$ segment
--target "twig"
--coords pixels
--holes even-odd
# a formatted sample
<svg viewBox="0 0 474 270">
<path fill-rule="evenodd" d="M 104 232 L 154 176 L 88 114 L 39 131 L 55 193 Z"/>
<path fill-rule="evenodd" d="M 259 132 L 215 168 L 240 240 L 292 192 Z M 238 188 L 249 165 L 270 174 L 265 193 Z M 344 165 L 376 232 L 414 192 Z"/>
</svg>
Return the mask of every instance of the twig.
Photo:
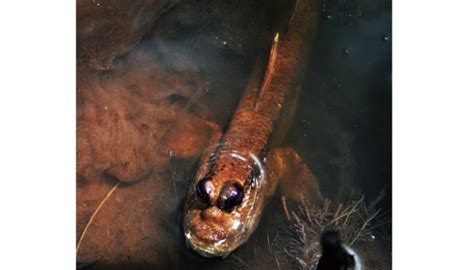
<svg viewBox="0 0 474 270">
<path fill-rule="evenodd" d="M 250 268 L 248 264 L 247 264 L 239 257 L 234 254 L 233 254 L 230 256 L 234 258 L 238 261 L 243 265 L 248 268 Z"/>
<path fill-rule="evenodd" d="M 281 199 L 283 207 L 285 214 L 286 217 L 288 221 L 291 221 L 291 217 L 287 207 L 286 200 L 285 196 L 281 196 Z"/>
<path fill-rule="evenodd" d="M 274 255 L 274 258 L 277 266 L 279 270 L 281 270 L 280 264 L 276 255 Z"/>
<path fill-rule="evenodd" d="M 266 233 L 267 237 L 267 245 L 269 253 L 272 254 L 271 248 L 269 235 L 267 231 L 267 235 Z"/>
<path fill-rule="evenodd" d="M 361 233 L 372 219 L 381 211 L 379 210 L 376 212 L 370 217 L 365 221 L 361 228 L 358 232 L 354 238 L 351 242 L 350 245 L 352 246 L 356 240 L 357 240 Z"/>
<path fill-rule="evenodd" d="M 307 206 L 307 202 L 306 204 L 303 200 L 302 202 L 302 206 L 303 204 L 304 211 L 307 217 L 308 222 L 311 224 L 312 222 L 312 218 L 311 218 L 309 210 Z"/>
<path fill-rule="evenodd" d="M 84 228 L 76 247 L 76 253 L 77 253 L 79 249 L 83 239 L 89 227 L 97 214 L 104 204 L 112 194 L 117 188 L 120 184 L 122 182 L 117 182 L 113 188 L 111 189 L 100 203 L 90 218 L 88 222 Z"/>
<path fill-rule="evenodd" d="M 336 214 L 335 213 L 334 218 L 331 222 L 331 224 L 337 223 L 338 220 L 343 218 L 346 217 L 346 219 L 344 223 L 342 224 L 344 225 L 346 224 L 348 219 L 353 213 L 357 212 L 357 206 L 353 207 L 351 207 L 344 210 L 343 209 L 343 213 L 339 214 L 340 215 Z"/>
</svg>

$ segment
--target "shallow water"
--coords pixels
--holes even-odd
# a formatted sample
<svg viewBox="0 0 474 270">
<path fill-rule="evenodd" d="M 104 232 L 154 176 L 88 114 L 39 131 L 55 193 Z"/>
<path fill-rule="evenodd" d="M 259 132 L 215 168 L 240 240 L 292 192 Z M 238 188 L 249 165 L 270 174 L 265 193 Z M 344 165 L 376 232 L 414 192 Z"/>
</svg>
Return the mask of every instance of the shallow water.
<svg viewBox="0 0 474 270">
<path fill-rule="evenodd" d="M 260 225 L 249 241 L 224 260 L 202 258 L 185 247 L 182 229 L 182 204 L 199 156 L 217 130 L 226 126 L 245 87 L 255 59 L 266 50 L 279 21 L 288 16 L 288 3 L 269 1 L 235 1 L 223 3 L 208 1 L 148 1 L 142 6 L 129 3 L 127 7 L 105 2 L 78 2 L 78 130 L 77 237 L 78 241 L 93 212 L 110 190 L 122 180 L 98 211 L 83 237 L 78 253 L 81 259 L 95 262 L 90 269 L 118 268 L 125 269 L 157 268 L 162 269 L 228 269 L 241 268 L 258 269 L 293 268 L 297 266 L 284 252 L 286 231 L 291 227 L 286 219 L 278 192 L 265 210 Z M 318 180 L 323 194 L 336 202 L 364 196 L 368 205 L 376 199 L 385 216 L 391 212 L 391 1 L 339 0 L 323 2 L 319 29 L 294 120 L 283 145 L 295 148 Z M 373 231 L 379 241 L 358 243 L 370 268 L 391 269 L 391 222 Z M 290 210 L 296 210 L 298 206 L 290 204 Z M 121 23 L 107 24 L 114 19 Z"/>
</svg>

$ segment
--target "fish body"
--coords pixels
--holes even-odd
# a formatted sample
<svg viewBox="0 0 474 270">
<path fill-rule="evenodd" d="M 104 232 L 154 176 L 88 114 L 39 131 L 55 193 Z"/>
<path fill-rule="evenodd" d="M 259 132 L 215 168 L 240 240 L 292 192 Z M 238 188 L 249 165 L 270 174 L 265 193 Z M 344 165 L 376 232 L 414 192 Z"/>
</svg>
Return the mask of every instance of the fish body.
<svg viewBox="0 0 474 270">
<path fill-rule="evenodd" d="M 188 193 L 185 204 L 184 232 L 187 245 L 203 256 L 212 257 L 225 257 L 245 242 L 256 229 L 265 205 L 273 194 L 278 184 L 278 179 L 270 176 L 267 164 L 267 154 L 273 147 L 277 146 L 288 124 L 289 117 L 297 99 L 301 82 L 302 83 L 314 34 L 318 10 L 317 1 L 305 0 L 298 0 L 295 4 L 293 13 L 285 31 L 275 33 L 271 49 L 266 62 L 266 68 L 257 68 L 223 136 L 202 155 L 199 166 Z M 266 70 L 262 75 L 261 70 Z"/>
</svg>

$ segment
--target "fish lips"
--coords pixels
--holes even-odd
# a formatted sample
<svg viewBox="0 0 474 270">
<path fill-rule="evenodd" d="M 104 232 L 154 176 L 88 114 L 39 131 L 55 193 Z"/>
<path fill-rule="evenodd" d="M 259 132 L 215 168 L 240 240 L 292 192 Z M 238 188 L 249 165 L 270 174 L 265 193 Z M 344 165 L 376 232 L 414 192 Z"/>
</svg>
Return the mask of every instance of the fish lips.
<svg viewBox="0 0 474 270">
<path fill-rule="evenodd" d="M 184 225 L 184 231 L 186 242 L 186 246 L 192 249 L 204 257 L 226 257 L 243 243 L 242 239 L 245 234 L 245 228 L 238 218 L 228 214 L 221 218 L 220 222 L 213 220 L 207 220 L 202 218 L 199 210 L 193 210 L 186 213 Z"/>
</svg>

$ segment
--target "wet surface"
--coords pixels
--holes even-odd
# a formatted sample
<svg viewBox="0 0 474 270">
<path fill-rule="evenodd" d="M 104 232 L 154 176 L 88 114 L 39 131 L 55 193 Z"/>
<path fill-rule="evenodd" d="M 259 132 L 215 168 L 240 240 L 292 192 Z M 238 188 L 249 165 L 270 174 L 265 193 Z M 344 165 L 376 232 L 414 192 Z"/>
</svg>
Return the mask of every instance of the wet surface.
<svg viewBox="0 0 474 270">
<path fill-rule="evenodd" d="M 286 3 L 243 1 L 216 2 L 210 1 L 148 1 L 142 5 L 99 0 L 78 2 L 78 32 L 77 135 L 78 139 L 77 192 L 77 236 L 78 240 L 92 214 L 109 191 L 120 182 L 116 189 L 101 207 L 83 238 L 78 251 L 80 258 L 86 261 L 99 260 L 90 269 L 118 268 L 123 269 L 182 269 L 193 268 L 218 269 L 225 268 L 274 269 L 290 267 L 283 257 L 277 258 L 273 239 L 288 225 L 278 193 L 266 208 L 260 226 L 247 243 L 226 259 L 211 260 L 200 257 L 186 248 L 182 231 L 182 204 L 200 152 L 224 129 L 245 87 L 255 59 L 268 48 L 280 18 L 285 18 Z M 295 119 L 283 145 L 295 148 L 319 181 L 323 194 L 335 200 L 364 194 L 369 202 L 381 197 L 380 207 L 389 212 L 391 205 L 391 1 L 341 1 L 325 2 L 319 31 Z M 366 249 L 374 265 L 389 265 L 390 246 L 380 248 L 372 245 Z M 379 196 L 384 188 L 386 196 Z M 383 230 L 390 233 L 390 225 Z"/>
</svg>

